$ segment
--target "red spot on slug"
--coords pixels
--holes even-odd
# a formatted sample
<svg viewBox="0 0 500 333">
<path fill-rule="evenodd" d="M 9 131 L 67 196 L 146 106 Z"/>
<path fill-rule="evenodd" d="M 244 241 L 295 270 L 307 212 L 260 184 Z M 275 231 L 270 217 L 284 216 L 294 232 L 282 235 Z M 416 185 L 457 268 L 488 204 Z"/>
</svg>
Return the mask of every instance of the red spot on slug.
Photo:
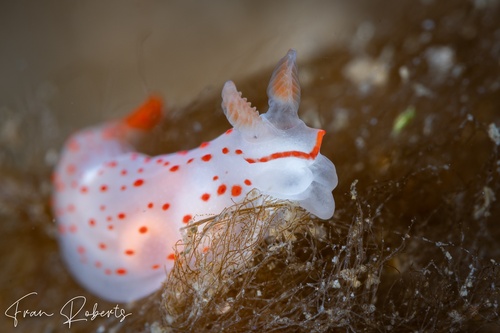
<svg viewBox="0 0 500 333">
<path fill-rule="evenodd" d="M 193 162 L 194 160 L 194 158 L 190 158 L 187 162 L 187 164 L 189 164 Z"/>
<path fill-rule="evenodd" d="M 187 224 L 192 218 L 192 217 L 193 216 L 188 214 L 184 216 L 182 222 L 183 220 L 183 223 Z"/>
<path fill-rule="evenodd" d="M 89 221 L 89 225 L 91 226 L 95 226 L 96 223 L 94 219 L 90 219 Z"/>
<path fill-rule="evenodd" d="M 203 156 L 202 157 L 201 159 L 206 162 L 210 161 L 212 157 L 212 156 L 211 154 L 207 154 Z"/>
<path fill-rule="evenodd" d="M 119 275 L 123 275 L 127 274 L 127 271 L 125 269 L 121 268 L 120 268 L 116 270 L 116 274 Z"/>
<path fill-rule="evenodd" d="M 126 216 L 125 213 L 120 213 L 117 215 L 119 219 L 125 219 Z"/>
<path fill-rule="evenodd" d="M 129 249 L 125 251 L 125 254 L 128 255 L 134 255 L 135 252 L 132 250 Z"/>
<path fill-rule="evenodd" d="M 155 206 L 154 205 L 151 201 L 150 204 L 149 202 L 147 207 L 150 209 L 151 209 Z"/>
<path fill-rule="evenodd" d="M 235 186 L 232 186 L 231 192 L 232 196 L 238 196 L 242 193 L 242 189 L 241 186 L 237 185 L 233 185 Z"/>
<path fill-rule="evenodd" d="M 213 179 L 213 181 L 215 181 L 219 179 L 219 177 L 218 176 L 214 176 Z"/>
<path fill-rule="evenodd" d="M 128 188 L 124 185 L 122 185 L 120 188 L 121 191 L 124 191 Z"/>
<path fill-rule="evenodd" d="M 170 169 L 171 172 L 174 172 L 178 170 L 179 169 L 179 165 L 175 165 L 174 167 L 173 165 Z"/>
<path fill-rule="evenodd" d="M 151 267 L 153 270 L 154 270 L 158 269 L 160 266 L 161 265 L 156 264 Z"/>
<path fill-rule="evenodd" d="M 88 192 L 88 187 L 84 186 L 83 185 L 80 189 L 80 191 L 83 195 L 84 194 Z"/>
<path fill-rule="evenodd" d="M 204 148 L 208 146 L 209 144 L 209 142 L 205 142 L 201 143 L 199 147 L 202 148 Z"/>
<path fill-rule="evenodd" d="M 222 150 L 222 153 L 225 154 L 229 153 L 229 149 L 226 147 L 225 146 Z"/>
<path fill-rule="evenodd" d="M 142 186 L 144 184 L 144 180 L 142 179 L 137 179 L 134 183 L 133 185 L 137 187 Z"/>
<path fill-rule="evenodd" d="M 79 143 L 75 140 L 74 139 L 70 141 L 68 145 L 69 150 L 73 151 L 74 152 L 78 151 L 80 148 L 80 147 Z"/>
<path fill-rule="evenodd" d="M 244 182 L 247 186 L 253 185 L 252 184 L 252 183 L 249 179 L 245 179 Z"/>
<path fill-rule="evenodd" d="M 201 197 L 202 200 L 204 201 L 208 201 L 210 198 L 210 194 L 206 193 L 204 193 Z"/>
<path fill-rule="evenodd" d="M 67 173 L 69 174 L 73 174 L 76 170 L 76 166 L 73 164 L 69 164 L 66 169 Z"/>
<path fill-rule="evenodd" d="M 103 184 L 100 188 L 101 193 L 102 192 L 106 192 L 108 190 L 108 186 L 104 185 Z"/>
<path fill-rule="evenodd" d="M 244 153 L 241 151 L 243 150 L 238 149 L 237 150 L 236 148 L 235 153 L 239 155 Z"/>
<path fill-rule="evenodd" d="M 77 226 L 73 224 L 71 226 L 70 224 L 69 231 L 69 232 L 74 233 L 78 232 L 77 231 Z"/>
<path fill-rule="evenodd" d="M 107 248 L 106 244 L 103 243 L 99 243 L 99 247 L 101 250 L 105 250 Z"/>
<path fill-rule="evenodd" d="M 163 203 L 162 210 L 164 210 L 165 211 L 169 209 L 170 205 L 169 203 L 165 203 L 164 205 Z"/>
<path fill-rule="evenodd" d="M 146 226 L 143 226 L 139 228 L 139 233 L 143 234 L 147 233 L 148 229 Z"/>
<path fill-rule="evenodd" d="M 230 134 L 233 130 L 233 128 L 228 129 L 225 133 L 226 135 Z"/>
<path fill-rule="evenodd" d="M 226 191 L 227 188 L 226 185 L 223 184 L 219 186 L 217 190 L 217 194 L 219 195 L 223 195 Z"/>
<path fill-rule="evenodd" d="M 83 255 L 85 252 L 85 248 L 83 246 L 79 246 L 77 249 L 78 253 L 81 255 Z"/>
<path fill-rule="evenodd" d="M 168 255 L 167 258 L 169 260 L 175 260 L 176 258 L 174 253 L 172 253 Z"/>
</svg>

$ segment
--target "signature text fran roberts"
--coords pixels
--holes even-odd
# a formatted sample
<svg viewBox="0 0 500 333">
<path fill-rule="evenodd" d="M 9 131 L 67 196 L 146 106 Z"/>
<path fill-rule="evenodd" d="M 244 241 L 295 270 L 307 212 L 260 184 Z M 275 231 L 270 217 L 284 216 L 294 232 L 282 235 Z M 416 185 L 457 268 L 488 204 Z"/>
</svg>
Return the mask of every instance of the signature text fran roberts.
<svg viewBox="0 0 500 333">
<path fill-rule="evenodd" d="M 76 296 L 67 301 L 60 309 L 59 313 L 63 318 L 62 325 L 68 325 L 69 329 L 74 322 L 81 322 L 92 321 L 99 317 L 102 318 L 106 317 L 107 318 L 114 317 L 123 322 L 127 316 L 129 316 L 133 313 L 128 313 L 117 305 L 115 307 L 106 310 L 98 309 L 98 303 L 94 303 L 93 307 L 91 311 L 84 309 L 86 302 L 86 298 L 83 296 Z M 50 312 L 40 309 L 29 309 L 23 306 L 23 302 L 26 298 L 38 295 L 38 292 L 31 292 L 18 299 L 8 307 L 4 313 L 6 317 L 11 318 L 13 322 L 13 326 L 17 327 L 21 320 L 36 317 L 52 317 L 55 312 Z"/>
</svg>

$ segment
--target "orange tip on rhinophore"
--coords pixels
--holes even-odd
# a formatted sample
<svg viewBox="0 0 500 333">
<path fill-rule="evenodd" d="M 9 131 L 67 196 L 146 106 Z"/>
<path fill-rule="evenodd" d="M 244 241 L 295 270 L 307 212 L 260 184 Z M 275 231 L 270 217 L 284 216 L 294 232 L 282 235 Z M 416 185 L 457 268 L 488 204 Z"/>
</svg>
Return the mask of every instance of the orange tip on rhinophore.
<svg viewBox="0 0 500 333">
<path fill-rule="evenodd" d="M 141 106 L 128 116 L 125 119 L 125 123 L 132 128 L 136 129 L 145 130 L 149 130 L 156 126 L 161 120 L 163 115 L 162 113 L 163 103 L 162 99 L 156 96 L 150 96 Z"/>
</svg>

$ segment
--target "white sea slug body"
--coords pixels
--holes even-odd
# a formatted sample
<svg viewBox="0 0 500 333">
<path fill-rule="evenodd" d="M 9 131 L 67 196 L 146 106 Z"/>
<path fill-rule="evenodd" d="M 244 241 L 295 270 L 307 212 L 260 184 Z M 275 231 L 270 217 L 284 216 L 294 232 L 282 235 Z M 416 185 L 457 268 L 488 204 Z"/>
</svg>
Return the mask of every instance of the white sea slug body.
<svg viewBox="0 0 500 333">
<path fill-rule="evenodd" d="M 278 64 L 273 74 L 268 88 L 269 110 L 260 116 L 241 96 L 231 81 L 225 83 L 222 93 L 222 107 L 227 118 L 233 127 L 217 138 L 192 150 L 152 157 L 134 151 L 133 138 L 153 128 L 162 118 L 162 105 L 158 99 L 152 98 L 134 113 L 123 119 L 80 131 L 69 137 L 53 177 L 54 189 L 53 205 L 58 225 L 61 252 L 68 267 L 77 280 L 90 291 L 107 300 L 119 302 L 133 301 L 158 290 L 165 279 L 165 270 L 171 270 L 175 257 L 172 249 L 181 236 L 180 229 L 194 217 L 218 214 L 225 208 L 242 199 L 253 187 L 278 199 L 294 200 L 303 208 L 323 219 L 331 218 L 335 209 L 332 191 L 337 183 L 336 171 L 332 162 L 319 153 L 324 131 L 307 127 L 298 117 L 300 93 L 294 50 L 290 50 Z"/>
</svg>

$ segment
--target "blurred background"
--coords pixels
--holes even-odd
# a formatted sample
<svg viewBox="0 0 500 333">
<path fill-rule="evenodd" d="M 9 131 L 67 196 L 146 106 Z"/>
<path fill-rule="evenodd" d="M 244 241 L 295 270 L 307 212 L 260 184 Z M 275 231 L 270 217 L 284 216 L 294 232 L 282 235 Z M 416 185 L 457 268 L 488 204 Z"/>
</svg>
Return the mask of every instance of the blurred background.
<svg viewBox="0 0 500 333">
<path fill-rule="evenodd" d="M 151 93 L 163 95 L 172 115 L 150 141 L 150 150 L 163 152 L 191 148 L 222 133 L 228 126 L 220 108 L 220 92 L 224 82 L 231 79 L 258 109 L 265 112 L 265 90 L 273 67 L 289 48 L 297 49 L 302 93 L 300 116 L 309 126 L 327 129 L 321 152 L 335 162 L 340 183 L 333 193 L 338 207 L 332 220 L 319 224 L 340 243 L 348 238 L 344 233 L 360 221 L 367 222 L 366 242 L 359 247 L 366 267 L 372 266 L 377 282 L 371 289 L 351 289 L 353 297 L 347 304 L 337 288 L 311 294 L 312 314 L 319 303 L 330 312 L 347 316 L 333 323 L 330 317 L 318 317 L 317 331 L 331 331 L 334 327 L 356 331 L 420 331 L 480 331 L 491 321 L 490 332 L 498 331 L 500 292 L 500 229 L 497 224 L 500 217 L 500 132 L 500 0 L 441 1 L 437 0 L 279 1 L 250 0 L 238 1 L 103 1 L 0 1 L 0 268 L 0 309 L 2 313 L 16 298 L 34 290 L 45 295 L 28 304 L 32 309 L 56 309 L 73 296 L 83 295 L 105 307 L 112 306 L 92 296 L 75 283 L 60 259 L 54 220 L 50 208 L 50 174 L 67 134 L 83 127 L 127 114 Z M 115 321 L 96 321 L 73 331 L 103 331 L 118 327 L 127 332 L 146 331 L 163 323 L 159 297 L 127 308 L 139 314 L 122 326 Z M 26 319 L 15 332 L 66 331 L 59 318 Z M 332 268 L 317 266 L 307 278 L 314 287 L 339 278 Z M 332 263 L 332 239 L 315 242 L 327 263 Z M 12 320 L 0 314 L 0 331 L 12 331 Z M 270 324 L 277 313 L 267 313 L 261 320 Z M 368 251 L 376 254 L 369 260 Z"/>
<path fill-rule="evenodd" d="M 170 104 L 181 105 L 191 100 L 206 88 L 213 87 L 219 89 L 227 79 L 236 80 L 270 67 L 290 48 L 297 49 L 301 61 L 348 40 L 373 8 L 383 14 L 382 4 L 392 7 L 398 3 L 329 1 L 212 1 L 208 2 L 194 1 L 53 1 L 24 1 L 6 1 L 1 4 L 0 21 L 0 37 L 2 50 L 0 56 L 0 99 L 5 105 L 35 93 L 39 89 L 50 89 L 57 118 L 75 123 L 101 119 L 100 113 L 113 113 L 122 104 L 137 104 L 150 91 L 162 93 Z"/>
</svg>

